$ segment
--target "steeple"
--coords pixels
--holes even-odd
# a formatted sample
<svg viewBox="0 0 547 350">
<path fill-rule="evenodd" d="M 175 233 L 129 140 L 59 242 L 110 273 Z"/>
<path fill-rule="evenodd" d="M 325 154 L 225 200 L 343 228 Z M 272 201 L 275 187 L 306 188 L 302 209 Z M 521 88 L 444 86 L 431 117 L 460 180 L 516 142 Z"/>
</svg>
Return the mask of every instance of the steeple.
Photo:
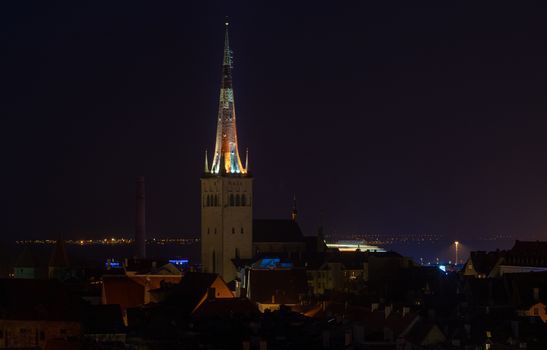
<svg viewBox="0 0 547 350">
<path fill-rule="evenodd" d="M 232 52 L 229 47 L 228 22 L 225 22 L 225 32 L 224 53 L 222 69 L 222 75 L 217 122 L 217 128 L 215 150 L 212 166 L 210 172 L 214 174 L 246 174 L 247 170 L 243 166 L 239 154 L 237 139 L 235 105 L 232 84 Z"/>
<path fill-rule="evenodd" d="M 291 212 L 291 220 L 294 222 L 296 222 L 297 216 L 298 211 L 297 213 L 296 199 L 296 195 L 294 195 L 293 200 L 293 206 Z"/>
</svg>

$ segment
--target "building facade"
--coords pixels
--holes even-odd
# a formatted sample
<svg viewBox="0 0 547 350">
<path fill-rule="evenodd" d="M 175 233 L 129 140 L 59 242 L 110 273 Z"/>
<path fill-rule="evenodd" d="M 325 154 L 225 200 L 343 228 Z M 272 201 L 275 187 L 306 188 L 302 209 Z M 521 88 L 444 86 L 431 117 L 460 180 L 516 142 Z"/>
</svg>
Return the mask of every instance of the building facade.
<svg viewBox="0 0 547 350">
<path fill-rule="evenodd" d="M 236 269 L 233 263 L 233 259 L 248 259 L 252 257 L 252 178 L 248 171 L 248 156 L 244 166 L 241 160 L 238 147 L 234 98 L 232 83 L 232 53 L 229 46 L 228 31 L 228 23 L 226 23 L 225 41 L 218 115 L 215 149 L 211 166 L 206 153 L 204 171 L 201 182 L 201 259 L 204 272 L 220 274 L 226 282 L 232 281 L 236 276 Z"/>
</svg>

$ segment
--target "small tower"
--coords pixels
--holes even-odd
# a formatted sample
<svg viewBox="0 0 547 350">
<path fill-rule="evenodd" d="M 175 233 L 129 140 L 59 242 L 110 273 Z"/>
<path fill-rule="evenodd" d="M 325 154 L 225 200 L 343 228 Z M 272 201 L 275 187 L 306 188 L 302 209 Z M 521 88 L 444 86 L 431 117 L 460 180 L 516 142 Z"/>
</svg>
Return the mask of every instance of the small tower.
<svg viewBox="0 0 547 350">
<path fill-rule="evenodd" d="M 232 80 L 232 53 L 229 46 L 228 23 L 226 23 L 225 30 L 224 52 L 217 122 L 216 140 L 212 163 L 210 168 L 206 153 L 204 174 L 201 179 L 201 260 L 204 272 L 220 274 L 226 282 L 232 281 L 236 276 L 237 271 L 233 263 L 234 259 L 247 259 L 252 257 L 252 178 L 248 171 L 248 157 L 244 168 L 239 154 L 236 123 L 236 118 Z"/>
<path fill-rule="evenodd" d="M 51 279 L 57 279 L 62 281 L 67 279 L 71 277 L 71 270 L 67 253 L 64 240 L 60 237 L 56 242 L 54 249 L 49 261 L 48 268 L 48 277 Z"/>
</svg>

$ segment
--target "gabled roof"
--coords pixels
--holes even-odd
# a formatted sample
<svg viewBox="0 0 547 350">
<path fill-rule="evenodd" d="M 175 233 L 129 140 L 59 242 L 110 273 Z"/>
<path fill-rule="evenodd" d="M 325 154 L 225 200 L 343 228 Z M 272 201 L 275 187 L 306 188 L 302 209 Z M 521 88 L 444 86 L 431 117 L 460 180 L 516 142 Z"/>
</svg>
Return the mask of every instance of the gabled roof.
<svg viewBox="0 0 547 350">
<path fill-rule="evenodd" d="M 416 312 L 410 312 L 403 314 L 402 310 L 394 310 L 388 313 L 386 318 L 386 309 L 380 310 L 370 311 L 364 313 L 363 320 L 368 327 L 365 328 L 365 336 L 373 338 L 380 334 L 383 339 L 383 333 L 385 328 L 392 330 L 395 338 L 404 332 L 410 330 L 414 323 L 418 320 L 418 316 Z"/>
<path fill-rule="evenodd" d="M 118 276 L 103 276 L 103 292 L 104 290 L 103 301 L 106 304 L 117 304 L 121 306 L 122 310 L 126 310 L 128 308 L 135 307 L 144 303 L 144 288 L 142 285 L 130 278 L 125 276 L 122 277 Z"/>
<path fill-rule="evenodd" d="M 296 222 L 289 219 L 285 220 L 273 219 L 261 220 L 253 220 L 253 242 L 285 242 L 283 243 L 295 242 L 302 243 L 304 240 L 302 232 L 299 226 Z"/>
<path fill-rule="evenodd" d="M 409 341 L 414 344 L 420 346 L 431 345 L 429 344 L 425 344 L 426 338 L 431 332 L 437 332 L 440 341 L 445 341 L 446 337 L 439 328 L 436 324 L 424 320 L 420 320 L 411 327 L 409 331 L 405 336 L 405 340 Z"/>
<path fill-rule="evenodd" d="M 177 308 L 184 314 L 190 314 L 207 294 L 209 287 L 210 289 L 219 278 L 225 286 L 225 284 L 217 274 L 196 272 L 187 272 L 178 284 L 164 284 L 159 288 L 151 291 L 159 301 Z"/>
<path fill-rule="evenodd" d="M 250 297 L 251 301 L 267 304 L 273 303 L 278 304 L 295 304 L 299 303 L 301 294 L 306 294 L 308 290 L 306 271 L 304 269 L 276 270 L 251 269 L 250 274 L 249 283 Z"/>
<path fill-rule="evenodd" d="M 495 251 L 491 252 L 479 251 L 473 251 L 470 255 L 471 262 L 475 271 L 480 274 L 484 274 L 488 276 L 492 270 L 496 265 L 501 258 L 505 255 L 506 251 Z"/>
<path fill-rule="evenodd" d="M 79 321 L 80 300 L 69 293 L 59 281 L 55 280 L 13 279 L 0 279 L 0 319 L 23 320 Z"/>
</svg>

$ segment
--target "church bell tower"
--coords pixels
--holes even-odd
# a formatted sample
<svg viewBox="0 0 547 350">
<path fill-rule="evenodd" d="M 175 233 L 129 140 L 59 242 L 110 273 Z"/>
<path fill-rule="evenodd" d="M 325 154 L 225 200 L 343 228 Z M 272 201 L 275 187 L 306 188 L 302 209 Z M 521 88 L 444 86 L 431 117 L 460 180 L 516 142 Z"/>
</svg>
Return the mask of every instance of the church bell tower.
<svg viewBox="0 0 547 350">
<path fill-rule="evenodd" d="M 252 257 L 252 178 L 248 170 L 248 151 L 244 167 L 238 149 L 234 95 L 232 85 L 232 53 L 229 47 L 228 26 L 226 22 L 222 75 L 217 122 L 216 141 L 212 163 L 209 167 L 208 156 L 206 151 L 204 173 L 201 179 L 201 259 L 204 272 L 220 274 L 226 282 L 232 281 L 236 276 L 236 270 L 233 263 L 233 259 L 247 259 Z"/>
</svg>

